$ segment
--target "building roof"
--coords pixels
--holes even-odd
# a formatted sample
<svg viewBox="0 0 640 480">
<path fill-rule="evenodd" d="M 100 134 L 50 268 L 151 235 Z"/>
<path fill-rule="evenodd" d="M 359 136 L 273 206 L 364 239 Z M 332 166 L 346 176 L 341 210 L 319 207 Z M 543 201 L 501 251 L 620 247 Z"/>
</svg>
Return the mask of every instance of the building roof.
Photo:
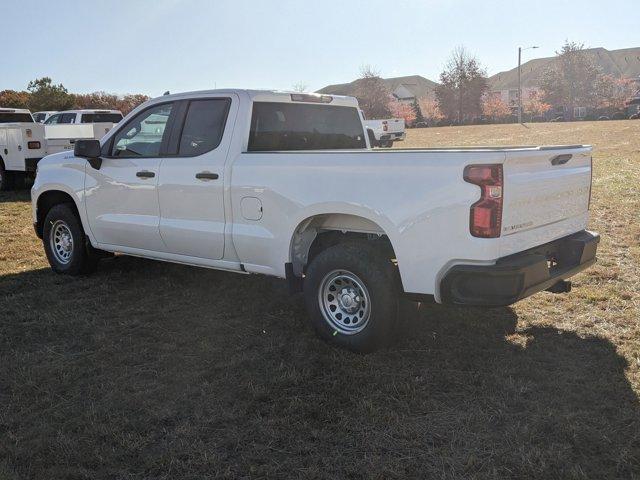
<svg viewBox="0 0 640 480">
<path fill-rule="evenodd" d="M 411 76 L 397 77 L 382 79 L 389 90 L 393 92 L 401 86 L 413 93 L 416 98 L 421 98 L 429 96 L 433 91 L 437 84 L 434 82 L 419 75 L 413 75 Z M 359 79 L 349 83 L 330 85 L 318 90 L 317 93 L 354 96 L 356 92 Z"/>
<path fill-rule="evenodd" d="M 600 68 L 604 74 L 610 74 L 617 77 L 621 76 L 632 78 L 640 76 L 640 47 L 630 48 L 610 51 L 603 48 L 584 49 L 587 54 L 591 55 L 594 61 Z M 522 86 L 531 88 L 539 86 L 542 77 L 545 71 L 557 60 L 557 56 L 530 60 L 522 64 Z M 494 75 L 489 78 L 490 89 L 494 91 L 514 89 L 518 89 L 518 67 Z"/>
</svg>

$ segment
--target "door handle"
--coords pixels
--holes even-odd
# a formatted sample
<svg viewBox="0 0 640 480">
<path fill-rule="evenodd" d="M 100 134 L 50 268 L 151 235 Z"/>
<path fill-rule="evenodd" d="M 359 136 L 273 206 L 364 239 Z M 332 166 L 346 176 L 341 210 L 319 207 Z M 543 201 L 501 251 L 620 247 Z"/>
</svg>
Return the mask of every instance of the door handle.
<svg viewBox="0 0 640 480">
<path fill-rule="evenodd" d="M 552 158 L 550 161 L 553 166 L 561 165 L 565 164 L 572 158 L 572 154 L 561 154 L 563 155 L 558 155 Z"/>
<path fill-rule="evenodd" d="M 154 172 L 146 171 L 140 171 L 136 173 L 136 176 L 140 178 L 151 178 L 155 177 L 155 173 Z"/>
<path fill-rule="evenodd" d="M 200 172 L 195 175 L 195 178 L 203 180 L 215 180 L 219 178 L 219 176 L 217 173 L 205 172 Z"/>
</svg>

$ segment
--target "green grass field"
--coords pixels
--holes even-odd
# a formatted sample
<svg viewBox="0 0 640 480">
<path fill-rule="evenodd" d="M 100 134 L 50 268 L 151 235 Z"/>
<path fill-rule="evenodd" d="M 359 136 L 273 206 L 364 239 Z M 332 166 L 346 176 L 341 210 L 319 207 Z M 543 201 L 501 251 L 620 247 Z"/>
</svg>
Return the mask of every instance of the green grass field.
<svg viewBox="0 0 640 480">
<path fill-rule="evenodd" d="M 602 233 L 598 265 L 576 277 L 569 295 L 538 294 L 510 308 L 478 309 L 424 306 L 419 319 L 406 325 L 398 342 L 388 350 L 363 357 L 332 348 L 318 340 L 307 325 L 301 299 L 288 295 L 283 281 L 259 276 L 245 276 L 123 257 L 103 261 L 97 274 L 83 278 L 58 277 L 49 270 L 39 241 L 32 230 L 28 192 L 0 194 L 0 479 L 122 479 L 285 478 L 450 479 L 455 478 L 640 479 L 640 121 L 479 126 L 410 130 L 404 146 L 590 143 L 595 147 L 591 229 Z"/>
</svg>

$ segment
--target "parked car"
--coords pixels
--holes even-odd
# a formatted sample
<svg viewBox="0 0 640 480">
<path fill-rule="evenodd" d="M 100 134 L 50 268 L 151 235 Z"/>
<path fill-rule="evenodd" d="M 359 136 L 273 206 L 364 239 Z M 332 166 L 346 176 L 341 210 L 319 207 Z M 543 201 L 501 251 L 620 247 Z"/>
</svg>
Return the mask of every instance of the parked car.
<svg viewBox="0 0 640 480">
<path fill-rule="evenodd" d="M 75 141 L 79 139 L 100 139 L 114 127 L 123 117 L 122 113 L 117 110 L 101 110 L 86 109 L 82 110 L 72 110 L 59 112 L 51 116 L 44 122 L 45 128 L 45 136 L 47 140 L 47 152 L 49 154 L 67 150 L 73 150 Z"/>
<path fill-rule="evenodd" d="M 380 120 L 370 119 L 366 119 L 364 112 L 360 111 L 364 123 L 367 129 L 371 129 L 376 141 L 376 146 L 385 147 L 392 147 L 394 142 L 404 140 L 406 136 L 404 119 L 400 118 L 378 119 Z"/>
<path fill-rule="evenodd" d="M 640 119 L 640 112 L 633 114 L 629 116 L 629 119 Z"/>
<path fill-rule="evenodd" d="M 355 351 L 368 352 L 388 343 L 396 326 L 399 302 L 404 299 L 462 305 L 507 305 L 545 289 L 558 293 L 570 290 L 566 279 L 595 263 L 599 235 L 586 231 L 591 191 L 591 147 L 520 147 L 371 151 L 355 98 L 326 95 L 237 90 L 215 90 L 162 96 L 139 106 L 101 140 L 77 140 L 74 152 L 62 152 L 42 159 L 32 192 L 33 222 L 53 271 L 73 276 L 95 270 L 99 258 L 112 252 L 236 272 L 266 274 L 286 279 L 292 292 L 303 291 L 311 324 L 322 338 Z"/>
<path fill-rule="evenodd" d="M 602 115 L 598 117 L 598 120 L 601 121 L 605 121 L 610 120 L 610 117 L 605 115 Z"/>
<path fill-rule="evenodd" d="M 37 162 L 46 154 L 43 126 L 34 122 L 30 111 L 26 109 L 0 108 L 0 190 L 4 191 L 12 189 L 21 184 L 24 177 L 35 172 Z"/>
<path fill-rule="evenodd" d="M 56 111 L 41 111 L 33 113 L 33 118 L 35 122 L 39 123 L 43 123 L 54 114 L 59 113 Z"/>
</svg>

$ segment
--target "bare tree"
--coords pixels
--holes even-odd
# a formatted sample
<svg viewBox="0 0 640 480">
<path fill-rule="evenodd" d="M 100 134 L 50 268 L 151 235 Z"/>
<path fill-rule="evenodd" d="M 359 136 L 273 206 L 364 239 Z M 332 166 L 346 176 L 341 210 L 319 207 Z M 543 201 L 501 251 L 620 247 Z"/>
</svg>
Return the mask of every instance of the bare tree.
<svg viewBox="0 0 640 480">
<path fill-rule="evenodd" d="M 601 74 L 593 58 L 589 53 L 584 51 L 584 45 L 574 42 L 567 41 L 557 53 L 557 58 L 551 67 L 544 72 L 541 83 L 542 99 L 546 103 L 567 108 L 569 120 L 573 118 L 575 106 L 591 106 L 595 104 L 598 80 Z"/>
<path fill-rule="evenodd" d="M 361 67 L 361 76 L 356 83 L 355 96 L 357 97 L 360 107 L 364 112 L 367 118 L 385 118 L 391 115 L 390 110 L 388 105 L 391 98 L 390 92 L 383 80 L 380 76 L 378 71 L 374 69 L 371 65 L 365 65 Z"/>
<path fill-rule="evenodd" d="M 438 106 L 443 115 L 451 120 L 456 120 L 461 123 L 474 116 L 482 114 L 482 99 L 488 88 L 486 73 L 477 58 L 471 55 L 463 46 L 459 46 L 452 53 L 443 71 L 440 75 L 440 83 L 435 90 Z"/>
<path fill-rule="evenodd" d="M 303 81 L 298 81 L 300 82 L 295 83 L 292 88 L 294 92 L 303 93 L 308 91 L 308 84 L 307 84 Z"/>
</svg>

